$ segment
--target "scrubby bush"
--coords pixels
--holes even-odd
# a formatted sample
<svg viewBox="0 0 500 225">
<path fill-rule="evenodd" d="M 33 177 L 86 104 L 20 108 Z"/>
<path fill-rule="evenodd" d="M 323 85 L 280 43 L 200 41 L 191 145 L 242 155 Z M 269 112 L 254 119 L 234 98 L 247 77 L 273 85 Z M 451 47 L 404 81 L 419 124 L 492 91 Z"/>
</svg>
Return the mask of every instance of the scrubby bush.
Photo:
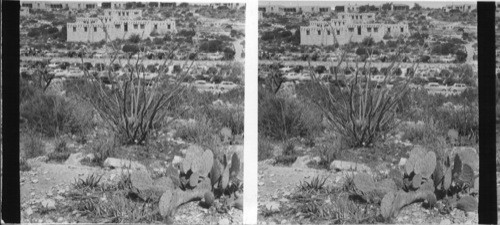
<svg viewBox="0 0 500 225">
<path fill-rule="evenodd" d="M 213 128 L 211 120 L 204 117 L 202 117 L 195 120 L 191 120 L 176 127 L 176 132 L 173 138 L 180 138 L 188 142 L 193 143 L 213 149 L 221 143 L 217 135 L 217 131 Z"/>
<path fill-rule="evenodd" d="M 67 145 L 66 141 L 62 139 L 58 139 L 55 143 L 55 150 L 47 155 L 49 161 L 62 162 L 66 161 L 70 155 L 70 152 L 67 146 Z"/>
<path fill-rule="evenodd" d="M 45 145 L 41 138 L 38 135 L 34 134 L 30 134 L 27 140 L 24 144 L 24 156 L 29 159 L 30 158 L 34 158 L 45 154 Z"/>
<path fill-rule="evenodd" d="M 20 116 L 26 121 L 26 125 L 33 130 L 44 134 L 50 137 L 54 137 L 60 134 L 68 133 L 75 134 L 86 132 L 91 127 L 90 116 L 84 112 L 79 110 L 83 110 L 76 105 L 57 95 L 48 94 L 41 92 L 37 92 L 32 98 L 22 101 L 20 105 Z"/>
<path fill-rule="evenodd" d="M 26 158 L 22 157 L 21 157 L 19 161 L 19 170 L 22 171 L 27 171 L 31 170 L 31 167 L 27 162 Z"/>
<path fill-rule="evenodd" d="M 271 143 L 266 137 L 260 136 L 258 142 L 258 160 L 260 161 L 268 159 L 273 157 L 274 155 L 273 151 L 274 151 L 273 145 Z"/>
<path fill-rule="evenodd" d="M 258 94 L 260 95 L 259 99 L 258 120 L 259 132 L 268 137 L 270 137 L 276 140 L 286 140 L 292 137 L 305 137 L 314 132 L 311 122 L 313 119 L 307 117 L 311 116 L 303 105 L 297 99 L 289 99 L 275 96 L 271 94 L 264 94 L 265 96 L 261 93 Z"/>
</svg>

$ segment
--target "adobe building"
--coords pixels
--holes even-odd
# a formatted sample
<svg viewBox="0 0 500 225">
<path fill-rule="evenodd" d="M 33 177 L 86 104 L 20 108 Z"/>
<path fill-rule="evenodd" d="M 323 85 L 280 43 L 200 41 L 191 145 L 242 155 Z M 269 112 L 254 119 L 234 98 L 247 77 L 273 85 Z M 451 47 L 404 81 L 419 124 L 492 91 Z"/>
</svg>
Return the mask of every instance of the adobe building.
<svg viewBox="0 0 500 225">
<path fill-rule="evenodd" d="M 151 21 L 153 20 L 142 20 L 142 10 L 121 10 L 107 9 L 103 11 L 105 15 L 101 15 L 96 18 L 94 17 L 76 18 L 76 23 L 67 23 L 67 42 L 98 42 L 106 39 L 106 30 L 110 40 L 121 39 L 126 39 L 134 34 L 138 34 L 143 39 L 148 38 L 153 31 L 161 35 L 170 32 L 176 32 L 175 20 Z"/>
<path fill-rule="evenodd" d="M 444 7 L 444 11 L 449 12 L 452 10 L 457 10 L 463 12 L 469 12 L 477 8 L 477 4 L 467 3 L 461 3 L 463 4 L 457 3 L 453 4 L 447 5 Z"/>
<path fill-rule="evenodd" d="M 374 13 L 338 13 L 337 18 L 330 21 L 311 21 L 309 26 L 300 26 L 301 45 L 332 45 L 336 43 L 342 45 L 351 42 L 360 42 L 367 37 L 372 37 L 375 42 L 381 41 L 386 34 L 395 37 L 402 35 L 410 35 L 408 24 L 404 23 L 392 24 L 382 24 L 374 23 L 375 15 Z"/>
<path fill-rule="evenodd" d="M 291 6 L 275 5 L 267 4 L 269 5 L 259 6 L 258 11 L 264 13 L 284 14 L 285 13 L 327 13 L 331 12 L 331 7 L 323 6 L 306 6 L 308 5 L 302 6 Z"/>
<path fill-rule="evenodd" d="M 25 8 L 43 10 L 49 10 L 70 9 L 82 10 L 85 9 L 97 9 L 99 5 L 95 2 L 84 2 L 68 1 L 64 2 L 54 1 L 21 1 L 21 7 Z"/>
</svg>

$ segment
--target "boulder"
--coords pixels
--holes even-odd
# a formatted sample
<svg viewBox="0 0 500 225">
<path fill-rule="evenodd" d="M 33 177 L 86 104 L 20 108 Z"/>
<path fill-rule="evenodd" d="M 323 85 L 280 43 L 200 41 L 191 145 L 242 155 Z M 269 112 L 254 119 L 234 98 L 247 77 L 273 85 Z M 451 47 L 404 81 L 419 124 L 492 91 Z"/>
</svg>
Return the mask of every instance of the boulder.
<svg viewBox="0 0 500 225">
<path fill-rule="evenodd" d="M 65 162 L 64 164 L 67 165 L 81 165 L 80 161 L 84 159 L 85 158 L 82 153 L 78 152 L 80 153 L 75 153 L 71 154 Z"/>
<path fill-rule="evenodd" d="M 401 158 L 398 165 L 400 167 L 404 167 L 407 161 L 407 158 Z"/>
<path fill-rule="evenodd" d="M 312 157 L 307 155 L 305 156 L 297 157 L 297 158 L 293 164 L 292 165 L 293 168 L 308 168 L 307 164 L 312 161 L 316 161 L 318 164 L 321 159 L 319 158 L 321 157 Z"/>
<path fill-rule="evenodd" d="M 334 160 L 330 165 L 330 169 L 336 171 L 351 171 L 364 172 L 371 173 L 371 168 L 361 163 L 350 162 L 338 160 Z"/>
<path fill-rule="evenodd" d="M 175 155 L 172 161 L 172 165 L 176 166 L 180 164 L 181 162 L 182 164 L 183 158 L 180 156 Z"/>
<path fill-rule="evenodd" d="M 56 204 L 54 200 L 50 199 L 45 199 L 41 201 L 42 206 L 46 209 L 49 210 L 54 210 L 56 209 L 55 204 Z"/>
<path fill-rule="evenodd" d="M 126 169 L 130 167 L 130 169 L 135 170 L 142 170 L 146 171 L 146 167 L 143 165 L 137 162 L 129 160 L 114 158 L 108 158 L 103 162 L 104 167 L 108 167 L 113 169 L 118 168 Z"/>
</svg>

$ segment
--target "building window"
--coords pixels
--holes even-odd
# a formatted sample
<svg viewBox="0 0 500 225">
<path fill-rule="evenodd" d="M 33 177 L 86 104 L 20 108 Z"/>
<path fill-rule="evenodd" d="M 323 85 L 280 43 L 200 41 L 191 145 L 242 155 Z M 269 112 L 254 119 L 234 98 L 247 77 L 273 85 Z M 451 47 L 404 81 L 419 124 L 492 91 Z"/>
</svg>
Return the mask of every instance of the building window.
<svg viewBox="0 0 500 225">
<path fill-rule="evenodd" d="M 329 31 L 327 31 L 327 35 L 331 35 L 331 32 Z"/>
<path fill-rule="evenodd" d="M 404 32 L 404 28 L 402 27 L 400 28 L 401 32 Z"/>
<path fill-rule="evenodd" d="M 157 24 L 154 24 L 154 29 L 157 29 Z"/>
<path fill-rule="evenodd" d="M 127 12 L 127 16 L 129 16 L 129 12 Z"/>
<path fill-rule="evenodd" d="M 340 35 L 340 30 L 337 30 L 337 35 Z"/>
<path fill-rule="evenodd" d="M 97 32 L 97 27 L 94 27 L 94 32 Z"/>
<path fill-rule="evenodd" d="M 135 16 L 136 15 L 140 14 L 138 12 L 134 12 Z"/>
<path fill-rule="evenodd" d="M 370 28 L 369 26 L 367 29 L 367 32 L 371 32 L 372 30 L 371 26 Z"/>
<path fill-rule="evenodd" d="M 120 24 L 115 24 L 115 28 L 119 29 L 120 28 Z"/>
<path fill-rule="evenodd" d="M 84 27 L 84 31 L 87 32 L 87 27 Z"/>
<path fill-rule="evenodd" d="M 374 32 L 378 32 L 378 27 L 375 27 L 374 30 Z"/>
<path fill-rule="evenodd" d="M 144 24 L 140 24 L 140 28 L 143 29 L 145 29 L 145 25 Z"/>
<path fill-rule="evenodd" d="M 348 28 L 349 33 L 350 32 L 354 32 L 354 28 Z"/>
<path fill-rule="evenodd" d="M 73 27 L 73 32 L 76 32 L 76 27 Z"/>
<path fill-rule="evenodd" d="M 318 35 L 321 35 L 321 30 L 318 30 Z"/>
<path fill-rule="evenodd" d="M 134 25 L 134 29 L 138 29 L 138 24 L 134 24 L 133 27 Z"/>
<path fill-rule="evenodd" d="M 169 23 L 167 26 L 167 29 L 171 29 L 171 25 Z"/>
<path fill-rule="evenodd" d="M 308 29 L 306 32 L 306 35 L 310 35 L 310 31 Z"/>
</svg>

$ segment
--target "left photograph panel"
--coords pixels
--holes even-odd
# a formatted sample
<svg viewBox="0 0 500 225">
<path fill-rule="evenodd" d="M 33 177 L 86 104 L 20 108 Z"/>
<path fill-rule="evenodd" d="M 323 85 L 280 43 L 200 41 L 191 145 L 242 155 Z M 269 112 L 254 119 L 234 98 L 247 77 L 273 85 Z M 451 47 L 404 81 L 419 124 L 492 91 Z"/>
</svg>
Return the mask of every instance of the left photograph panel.
<svg viewBox="0 0 500 225">
<path fill-rule="evenodd" d="M 245 3 L 159 2 L 133 2 L 21 1 L 20 23 L 20 194 L 22 223 L 96 223 L 241 224 L 243 220 L 243 178 L 245 15 Z"/>
</svg>

